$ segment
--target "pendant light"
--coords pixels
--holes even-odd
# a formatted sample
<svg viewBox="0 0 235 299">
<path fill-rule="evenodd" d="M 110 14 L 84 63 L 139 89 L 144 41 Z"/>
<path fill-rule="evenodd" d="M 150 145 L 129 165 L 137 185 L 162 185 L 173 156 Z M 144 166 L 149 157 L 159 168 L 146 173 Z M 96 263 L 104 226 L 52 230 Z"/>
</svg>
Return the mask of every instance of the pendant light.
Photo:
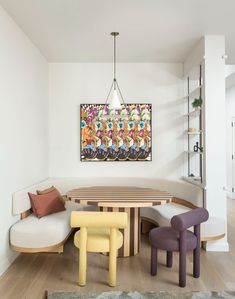
<svg viewBox="0 0 235 299">
<path fill-rule="evenodd" d="M 128 117 L 127 106 L 124 100 L 116 78 L 116 37 L 120 34 L 117 32 L 111 32 L 111 36 L 113 36 L 114 40 L 114 75 L 112 84 L 107 97 L 106 100 L 104 108 L 105 114 L 108 109 L 109 113 L 105 115 L 107 116 L 106 117 L 118 118 L 122 116 L 123 118 Z"/>
</svg>

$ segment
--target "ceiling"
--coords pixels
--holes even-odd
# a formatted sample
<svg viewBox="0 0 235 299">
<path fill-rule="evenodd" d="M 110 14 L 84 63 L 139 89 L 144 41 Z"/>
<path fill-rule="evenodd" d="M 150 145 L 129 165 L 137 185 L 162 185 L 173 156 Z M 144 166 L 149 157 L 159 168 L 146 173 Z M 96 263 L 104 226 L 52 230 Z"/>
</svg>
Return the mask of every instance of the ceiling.
<svg viewBox="0 0 235 299">
<path fill-rule="evenodd" d="M 227 63 L 235 63 L 235 0 L 114 0 L 0 0 L 0 3 L 41 51 L 50 62 L 112 62 L 112 51 L 113 42 L 109 32 L 114 31 L 119 31 L 118 44 L 118 62 L 182 62 L 196 42 L 205 34 L 221 34 L 226 36 L 226 43 L 228 59 Z"/>
</svg>

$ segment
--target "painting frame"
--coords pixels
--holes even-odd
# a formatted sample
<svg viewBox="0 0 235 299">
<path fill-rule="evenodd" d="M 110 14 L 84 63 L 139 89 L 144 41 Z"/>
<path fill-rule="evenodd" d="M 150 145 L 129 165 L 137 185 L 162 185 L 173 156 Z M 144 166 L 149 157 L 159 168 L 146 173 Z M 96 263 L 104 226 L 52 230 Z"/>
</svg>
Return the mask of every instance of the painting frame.
<svg viewBox="0 0 235 299">
<path fill-rule="evenodd" d="M 104 103 L 81 103 L 80 106 L 80 122 L 79 120 L 80 126 L 80 161 L 83 162 L 150 162 L 153 160 L 152 157 L 152 103 L 146 103 L 140 102 L 142 103 L 133 103 L 127 104 L 127 108 L 134 110 L 140 110 L 140 107 L 145 107 L 144 110 L 148 109 L 149 117 L 145 122 L 145 126 L 149 125 L 150 128 L 148 134 L 144 138 L 148 138 L 148 142 L 141 147 L 139 145 L 139 151 L 137 157 L 132 157 L 130 156 L 137 153 L 133 149 L 131 153 L 127 150 L 128 154 L 126 158 L 119 155 L 122 155 L 122 151 L 116 158 L 112 157 L 112 151 L 110 158 L 110 153 L 106 156 L 103 157 L 102 154 L 104 152 L 98 152 L 96 156 L 92 157 L 92 155 L 89 156 L 89 152 L 84 153 L 84 149 L 87 149 L 84 146 L 84 140 L 88 140 L 84 138 L 84 108 L 90 107 L 94 107 L 94 109 L 102 108 L 106 107 Z M 143 122 L 142 118 L 137 121 L 128 120 L 124 120 L 124 122 L 134 122 L 136 127 L 136 122 Z M 117 120 L 112 120 L 113 123 L 117 122 Z M 96 147 L 97 151 L 100 145 L 100 144 Z M 103 141 L 103 135 L 100 139 Z M 143 150 L 144 145 L 146 150 Z M 107 139 L 109 137 L 105 136 Z M 148 147 L 148 152 L 146 149 Z M 128 149 L 133 148 L 129 147 Z"/>
</svg>

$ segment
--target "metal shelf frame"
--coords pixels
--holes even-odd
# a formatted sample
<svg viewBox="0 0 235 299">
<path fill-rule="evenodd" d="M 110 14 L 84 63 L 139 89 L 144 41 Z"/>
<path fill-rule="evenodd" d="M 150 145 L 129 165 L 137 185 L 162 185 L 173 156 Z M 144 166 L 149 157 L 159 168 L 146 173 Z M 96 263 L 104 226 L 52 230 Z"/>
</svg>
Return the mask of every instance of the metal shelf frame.
<svg viewBox="0 0 235 299">
<path fill-rule="evenodd" d="M 190 107 L 192 100 L 197 95 L 195 94 L 199 93 L 199 97 L 202 98 L 202 90 L 203 86 L 202 81 L 202 65 L 200 65 L 199 72 L 199 78 L 198 87 L 192 91 L 190 91 L 190 78 L 188 75 L 187 82 L 187 114 L 183 115 L 187 118 L 187 128 L 186 132 L 187 136 L 187 150 L 185 151 L 187 155 L 187 176 L 184 176 L 183 179 L 188 182 L 202 187 L 203 189 L 203 152 L 199 152 L 199 176 L 196 180 L 195 177 L 191 177 L 191 158 L 193 153 L 194 153 L 190 147 L 190 139 L 192 135 L 195 136 L 199 136 L 198 140 L 199 142 L 199 147 L 203 147 L 203 109 L 201 108 L 196 110 L 190 111 Z M 198 131 L 196 132 L 188 132 L 188 131 L 190 127 L 190 119 L 193 117 L 198 117 Z"/>
</svg>

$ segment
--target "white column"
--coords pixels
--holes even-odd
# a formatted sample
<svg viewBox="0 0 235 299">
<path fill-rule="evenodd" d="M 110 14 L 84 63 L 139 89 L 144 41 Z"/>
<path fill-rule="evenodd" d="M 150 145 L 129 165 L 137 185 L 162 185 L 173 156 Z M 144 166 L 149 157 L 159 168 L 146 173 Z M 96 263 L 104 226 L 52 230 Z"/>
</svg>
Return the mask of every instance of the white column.
<svg viewBox="0 0 235 299">
<path fill-rule="evenodd" d="M 217 217 L 224 220 L 224 230 L 227 234 L 227 203 L 225 187 L 226 187 L 226 117 L 225 94 L 225 40 L 224 36 L 205 36 L 204 39 L 204 101 L 204 126 L 205 130 L 204 135 L 204 181 L 206 186 L 205 197 L 205 205 L 209 212 L 211 217 Z M 220 240 L 207 242 L 206 250 L 211 251 L 228 251 L 229 248 L 226 234 L 226 237 Z"/>
</svg>

